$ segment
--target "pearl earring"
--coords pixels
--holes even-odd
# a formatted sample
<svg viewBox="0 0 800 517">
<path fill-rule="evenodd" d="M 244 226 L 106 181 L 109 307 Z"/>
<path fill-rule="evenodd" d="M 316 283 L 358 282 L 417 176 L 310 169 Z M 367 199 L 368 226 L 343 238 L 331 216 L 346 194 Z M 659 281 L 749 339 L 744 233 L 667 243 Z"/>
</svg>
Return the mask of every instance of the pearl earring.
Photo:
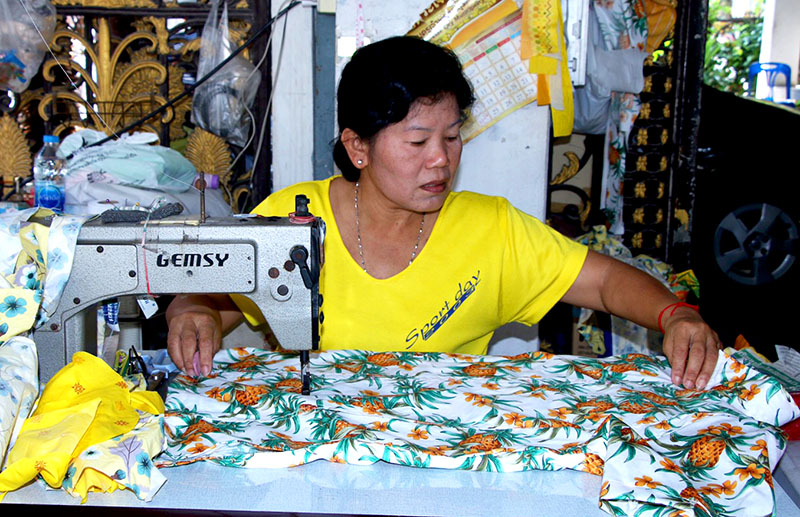
<svg viewBox="0 0 800 517">
<path fill-rule="evenodd" d="M 363 164 L 363 160 L 359 159 L 358 158 L 357 163 L 358 165 L 362 165 Z"/>
</svg>

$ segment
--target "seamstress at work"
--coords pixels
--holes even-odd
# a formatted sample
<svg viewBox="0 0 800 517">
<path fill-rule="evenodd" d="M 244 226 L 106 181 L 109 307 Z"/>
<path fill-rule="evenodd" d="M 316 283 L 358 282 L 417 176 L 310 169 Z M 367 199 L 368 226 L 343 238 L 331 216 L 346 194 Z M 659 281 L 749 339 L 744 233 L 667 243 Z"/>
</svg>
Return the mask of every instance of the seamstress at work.
<svg viewBox="0 0 800 517">
<path fill-rule="evenodd" d="M 285 216 L 294 209 L 295 195 L 304 193 L 310 200 L 310 210 L 326 222 L 325 261 L 319 285 L 324 301 L 320 348 L 485 354 L 494 330 L 509 322 L 536 324 L 557 301 L 615 314 L 649 328 L 664 329 L 664 352 L 672 367 L 672 382 L 691 388 L 704 389 L 714 369 L 720 347 L 718 337 L 694 309 L 683 304 L 654 278 L 617 260 L 591 251 L 514 207 L 504 198 L 451 190 L 462 152 L 460 128 L 475 97 L 454 53 L 413 37 L 394 37 L 359 49 L 343 70 L 337 93 L 339 135 L 332 153 L 342 175 L 323 180 L 302 183 L 274 193 L 254 209 L 255 214 Z M 167 310 L 169 352 L 175 364 L 189 374 L 208 374 L 224 332 L 245 317 L 253 324 L 260 323 L 246 301 L 224 295 L 177 296 Z M 487 173 L 502 176 L 502 163 Z M 199 349 L 199 372 L 192 361 Z"/>
</svg>

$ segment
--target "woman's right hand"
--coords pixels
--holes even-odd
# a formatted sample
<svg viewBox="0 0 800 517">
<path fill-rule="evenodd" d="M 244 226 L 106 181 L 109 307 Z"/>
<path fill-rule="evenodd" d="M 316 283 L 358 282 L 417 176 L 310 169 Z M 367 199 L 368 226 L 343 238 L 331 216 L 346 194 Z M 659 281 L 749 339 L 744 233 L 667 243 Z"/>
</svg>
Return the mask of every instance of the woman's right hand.
<svg viewBox="0 0 800 517">
<path fill-rule="evenodd" d="M 188 375 L 196 376 L 201 375 L 206 376 L 210 373 L 215 353 L 220 349 L 223 332 L 231 325 L 224 325 L 223 320 L 232 320 L 225 313 L 231 310 L 232 301 L 227 295 L 178 295 L 170 304 L 165 313 L 169 329 L 167 342 L 169 355 L 176 366 Z"/>
</svg>

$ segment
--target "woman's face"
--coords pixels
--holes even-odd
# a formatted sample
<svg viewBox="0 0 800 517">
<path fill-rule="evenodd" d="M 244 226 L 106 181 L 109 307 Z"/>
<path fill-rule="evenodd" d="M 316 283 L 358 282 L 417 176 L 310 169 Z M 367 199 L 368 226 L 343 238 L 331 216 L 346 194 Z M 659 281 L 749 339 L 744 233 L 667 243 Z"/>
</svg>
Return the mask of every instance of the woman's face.
<svg viewBox="0 0 800 517">
<path fill-rule="evenodd" d="M 374 184 L 391 207 L 418 212 L 435 212 L 441 208 L 451 188 L 460 160 L 462 145 L 460 130 L 462 124 L 459 109 L 454 96 L 448 95 L 435 103 L 423 99 L 412 104 L 408 114 L 404 119 L 381 130 L 371 141 L 368 151 L 368 167 L 366 179 Z"/>
</svg>

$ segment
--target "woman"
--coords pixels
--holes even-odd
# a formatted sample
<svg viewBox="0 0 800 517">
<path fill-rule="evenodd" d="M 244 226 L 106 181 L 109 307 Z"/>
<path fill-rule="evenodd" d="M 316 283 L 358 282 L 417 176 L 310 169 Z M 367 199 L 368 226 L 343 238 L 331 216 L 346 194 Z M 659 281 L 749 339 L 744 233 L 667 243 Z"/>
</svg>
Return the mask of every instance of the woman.
<svg viewBox="0 0 800 517">
<path fill-rule="evenodd" d="M 312 212 L 326 221 L 325 260 L 320 283 L 326 306 L 319 339 L 322 349 L 360 348 L 379 351 L 431 351 L 485 354 L 494 329 L 512 320 L 534 325 L 558 301 L 612 313 L 650 328 L 662 328 L 665 333 L 664 351 L 673 368 L 672 381 L 690 388 L 705 388 L 718 356 L 718 338 L 692 307 L 682 304 L 654 278 L 616 260 L 594 253 L 511 206 L 505 199 L 451 190 L 462 151 L 460 128 L 474 96 L 454 53 L 410 36 L 382 40 L 358 50 L 343 71 L 337 95 L 339 133 L 333 156 L 343 176 L 296 185 L 271 195 L 253 211 L 261 215 L 285 215 L 293 210 L 295 194 L 308 195 Z M 191 374 L 208 374 L 223 332 L 239 321 L 243 311 L 253 324 L 260 323 L 245 302 L 225 296 L 178 296 L 167 311 L 169 352 L 176 366 Z M 199 371 L 194 371 L 193 358 L 199 349 Z"/>
</svg>

